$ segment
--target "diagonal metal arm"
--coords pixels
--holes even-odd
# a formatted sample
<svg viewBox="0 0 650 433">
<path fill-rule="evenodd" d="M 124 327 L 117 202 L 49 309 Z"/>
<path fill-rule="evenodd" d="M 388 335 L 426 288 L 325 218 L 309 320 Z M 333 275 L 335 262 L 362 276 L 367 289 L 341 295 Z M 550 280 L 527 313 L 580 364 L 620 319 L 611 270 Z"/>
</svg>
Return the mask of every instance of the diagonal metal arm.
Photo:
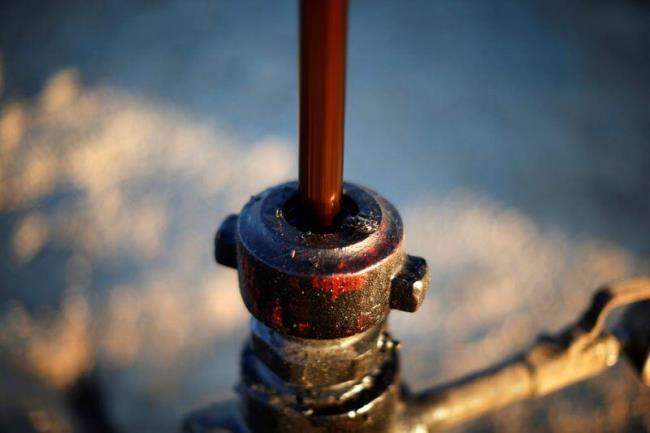
<svg viewBox="0 0 650 433">
<path fill-rule="evenodd" d="M 616 364 L 627 343 L 624 336 L 630 334 L 629 330 L 623 329 L 615 335 L 605 332 L 604 326 L 609 313 L 616 308 L 650 299 L 650 278 L 634 278 L 607 285 L 595 293 L 590 306 L 576 323 L 555 337 L 541 337 L 529 350 L 495 366 L 462 379 L 405 398 L 405 404 L 402 431 L 422 433 L 435 430 L 473 418 L 520 400 L 541 396 L 594 376 Z M 636 343 L 632 363 L 640 372 L 647 384 L 649 366 L 648 351 L 650 340 L 650 330 L 645 322 L 650 314 L 648 303 L 643 310 L 636 310 L 634 320 L 623 320 L 623 327 L 644 329 L 644 348 L 640 354 Z M 636 331 L 634 338 L 637 343 L 640 337 Z M 645 321 L 642 325 L 638 325 L 639 320 Z"/>
</svg>

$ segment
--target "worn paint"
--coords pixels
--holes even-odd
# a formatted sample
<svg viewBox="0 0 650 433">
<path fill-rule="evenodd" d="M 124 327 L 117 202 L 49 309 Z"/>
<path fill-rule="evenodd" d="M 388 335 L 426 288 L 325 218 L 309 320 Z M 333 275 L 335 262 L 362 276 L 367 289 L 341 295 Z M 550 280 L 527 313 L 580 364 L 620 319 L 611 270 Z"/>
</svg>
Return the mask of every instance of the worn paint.
<svg viewBox="0 0 650 433">
<path fill-rule="evenodd" d="M 297 326 L 298 330 L 301 334 L 305 334 L 306 333 L 310 330 L 311 326 L 309 323 L 299 323 L 295 326 Z"/>
<path fill-rule="evenodd" d="M 341 294 L 353 292 L 363 287 L 366 281 L 366 275 L 355 275 L 337 274 L 329 276 L 314 276 L 312 279 L 312 287 L 324 291 L 329 295 L 329 299 L 331 303 L 334 303 Z"/>
</svg>

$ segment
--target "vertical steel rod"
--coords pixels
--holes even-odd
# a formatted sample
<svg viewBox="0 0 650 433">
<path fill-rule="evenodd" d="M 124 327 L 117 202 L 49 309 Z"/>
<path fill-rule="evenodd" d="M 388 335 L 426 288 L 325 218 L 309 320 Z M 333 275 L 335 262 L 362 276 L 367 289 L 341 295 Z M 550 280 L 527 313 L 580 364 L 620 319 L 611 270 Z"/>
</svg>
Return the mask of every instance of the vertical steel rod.
<svg viewBox="0 0 650 433">
<path fill-rule="evenodd" d="M 299 168 L 299 185 L 302 208 L 310 223 L 318 227 L 328 227 L 340 211 L 343 179 L 343 150 L 345 103 L 345 79 L 348 0 L 301 0 L 300 9 L 300 103 L 299 136 L 300 147 Z"/>
</svg>

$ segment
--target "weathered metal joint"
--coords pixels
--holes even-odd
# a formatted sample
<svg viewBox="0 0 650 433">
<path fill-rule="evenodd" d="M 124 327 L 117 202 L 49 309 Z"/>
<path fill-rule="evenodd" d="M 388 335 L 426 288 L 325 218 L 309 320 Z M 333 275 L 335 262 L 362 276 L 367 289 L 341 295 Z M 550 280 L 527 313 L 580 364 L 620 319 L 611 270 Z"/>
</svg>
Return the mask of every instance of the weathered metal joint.
<svg viewBox="0 0 650 433">
<path fill-rule="evenodd" d="M 218 262 L 238 269 L 241 294 L 248 309 L 253 316 L 270 328 L 287 335 L 303 338 L 334 339 L 361 333 L 385 321 L 390 308 L 413 312 L 422 303 L 429 280 L 428 268 L 424 259 L 405 255 L 403 248 L 403 231 L 401 218 L 393 206 L 374 192 L 352 184 L 344 184 L 343 212 L 333 226 L 326 231 L 314 230 L 301 221 L 297 203 L 297 182 L 291 182 L 267 190 L 251 199 L 244 207 L 239 217 L 232 215 L 226 219 L 217 233 L 215 244 L 215 255 Z"/>
<path fill-rule="evenodd" d="M 395 344 L 389 336 L 383 323 L 364 332 L 347 337 L 328 340 L 307 339 L 285 336 L 273 330 L 255 319 L 252 319 L 250 345 L 260 361 L 280 379 L 290 384 L 306 389 L 312 389 L 336 386 L 345 383 L 356 382 L 369 375 L 380 365 L 386 362 Z"/>
<path fill-rule="evenodd" d="M 242 381 L 238 389 L 243 403 L 242 407 L 243 415 L 252 431 L 277 432 L 319 431 L 328 432 L 391 432 L 395 420 L 399 386 L 397 382 L 398 367 L 397 346 L 388 334 L 383 324 L 357 335 L 329 340 L 305 339 L 283 335 L 252 318 L 252 334 L 242 353 Z"/>
<path fill-rule="evenodd" d="M 245 304 L 252 315 L 251 334 L 242 354 L 240 393 L 242 403 L 241 413 L 248 430 L 269 432 L 310 431 L 337 432 L 392 432 L 397 422 L 399 394 L 397 345 L 386 332 L 386 320 L 391 308 L 414 312 L 423 301 L 430 278 L 425 259 L 404 254 L 402 220 L 393 206 L 374 192 L 352 184 L 344 184 L 341 213 L 328 229 L 313 228 L 300 213 L 297 182 L 290 182 L 267 190 L 251 198 L 239 215 L 228 216 L 217 232 L 215 240 L 215 258 L 217 262 L 238 269 L 240 291 Z"/>
</svg>

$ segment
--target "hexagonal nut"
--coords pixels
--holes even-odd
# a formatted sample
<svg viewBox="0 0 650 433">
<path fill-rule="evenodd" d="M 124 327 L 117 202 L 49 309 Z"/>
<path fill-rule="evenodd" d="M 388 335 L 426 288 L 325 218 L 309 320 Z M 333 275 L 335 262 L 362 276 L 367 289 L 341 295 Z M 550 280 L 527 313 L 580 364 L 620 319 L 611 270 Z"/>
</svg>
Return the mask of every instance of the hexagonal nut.
<svg viewBox="0 0 650 433">
<path fill-rule="evenodd" d="M 260 361 L 279 378 L 293 386 L 297 386 L 303 389 L 326 388 L 344 383 L 354 383 L 371 374 L 377 367 L 392 357 L 392 349 L 395 343 L 383 326 L 377 326 L 363 332 L 346 337 L 328 340 L 306 339 L 285 336 L 254 319 L 251 324 L 251 337 L 244 356 L 250 353 L 256 363 Z"/>
<path fill-rule="evenodd" d="M 408 312 L 415 312 L 423 302 L 430 283 L 430 273 L 426 260 L 420 257 L 407 255 L 405 262 L 401 271 L 393 278 L 391 283 L 390 308 Z"/>
</svg>

